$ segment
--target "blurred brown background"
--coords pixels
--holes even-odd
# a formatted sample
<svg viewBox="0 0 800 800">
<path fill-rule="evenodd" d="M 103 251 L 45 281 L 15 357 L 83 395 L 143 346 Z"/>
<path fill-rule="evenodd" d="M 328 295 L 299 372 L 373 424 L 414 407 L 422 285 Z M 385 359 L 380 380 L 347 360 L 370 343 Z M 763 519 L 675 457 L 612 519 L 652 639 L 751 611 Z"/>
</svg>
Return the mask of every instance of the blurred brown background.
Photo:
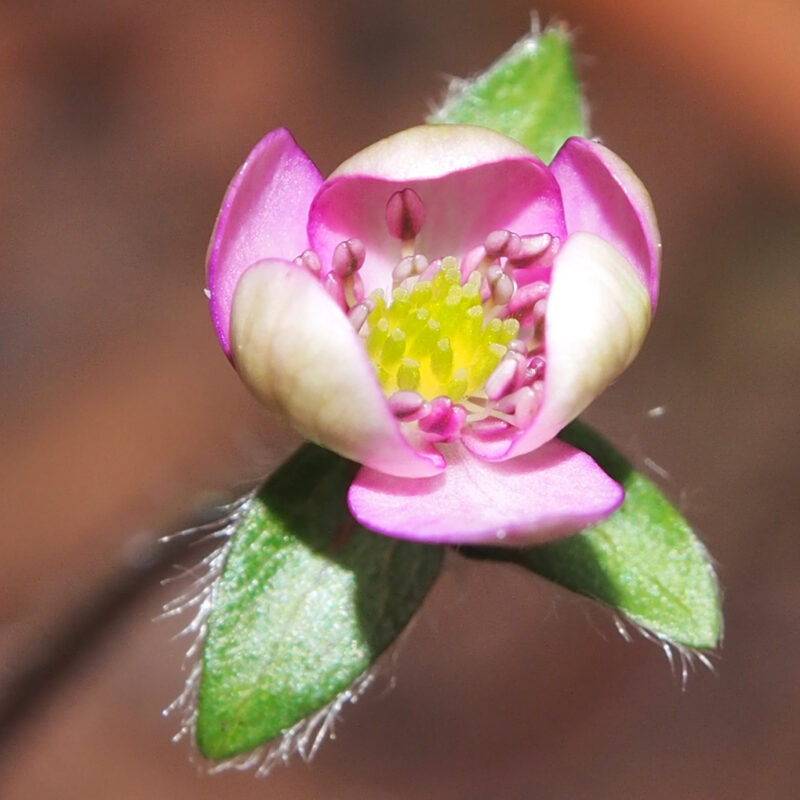
<svg viewBox="0 0 800 800">
<path fill-rule="evenodd" d="M 149 542 L 285 457 L 297 440 L 256 409 L 217 349 L 202 294 L 204 249 L 225 185 L 251 146 L 270 127 L 288 125 L 325 172 L 363 145 L 419 120 L 444 86 L 443 76 L 475 73 L 526 31 L 530 8 L 523 0 L 342 0 L 261 0 L 51 3 L 18 1 L 0 5 L 0 410 L 3 555 L 0 567 L 0 696 L 10 709 L 0 739 L 0 796 L 15 800 L 91 798 L 329 798 L 493 800 L 609 798 L 794 798 L 800 781 L 798 514 L 800 347 L 800 9 L 795 0 L 568 0 L 538 4 L 543 17 L 573 24 L 595 130 L 635 168 L 654 195 L 665 243 L 663 302 L 643 356 L 589 416 L 645 469 L 667 470 L 662 483 L 690 516 L 717 560 L 726 595 L 727 636 L 713 675 L 701 667 L 683 692 L 658 648 L 640 639 L 626 644 L 602 611 L 510 569 L 453 560 L 380 682 L 356 707 L 347 708 L 336 738 L 309 767 L 298 760 L 264 781 L 233 773 L 208 777 L 189 762 L 187 747 L 169 743 L 178 723 L 159 714 L 180 689 L 183 642 L 171 641 L 179 622 L 151 622 L 177 588 L 158 585 L 173 569 L 148 571 Z"/>
</svg>

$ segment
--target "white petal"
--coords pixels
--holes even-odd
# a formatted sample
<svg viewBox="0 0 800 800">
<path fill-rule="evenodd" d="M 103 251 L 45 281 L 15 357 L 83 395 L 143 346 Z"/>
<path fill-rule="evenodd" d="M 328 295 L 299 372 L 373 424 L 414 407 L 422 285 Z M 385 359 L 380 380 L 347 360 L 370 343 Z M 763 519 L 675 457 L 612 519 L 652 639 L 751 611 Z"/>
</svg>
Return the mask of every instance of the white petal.
<svg viewBox="0 0 800 800">
<path fill-rule="evenodd" d="M 629 262 L 606 241 L 592 234 L 578 233 L 569 238 L 556 257 L 547 308 L 545 339 L 546 368 L 545 391 L 542 407 L 530 428 L 514 442 L 505 457 L 510 457 L 528 452 L 548 441 L 581 412 L 630 364 L 642 345 L 651 319 L 650 294 Z"/>
<path fill-rule="evenodd" d="M 244 382 L 264 405 L 289 419 L 304 436 L 328 448 L 379 471 L 406 477 L 432 476 L 444 468 L 443 458 L 430 446 L 427 453 L 417 452 L 405 439 L 389 408 L 365 349 L 343 312 L 308 271 L 282 260 L 266 260 L 253 265 L 244 273 L 235 291 L 231 321 L 232 357 Z"/>
<path fill-rule="evenodd" d="M 453 172 L 511 158 L 535 158 L 528 149 L 513 139 L 486 128 L 466 125 L 423 125 L 405 130 L 372 144 L 341 164 L 329 178 L 347 175 L 361 175 L 393 181 L 427 180 Z"/>
</svg>

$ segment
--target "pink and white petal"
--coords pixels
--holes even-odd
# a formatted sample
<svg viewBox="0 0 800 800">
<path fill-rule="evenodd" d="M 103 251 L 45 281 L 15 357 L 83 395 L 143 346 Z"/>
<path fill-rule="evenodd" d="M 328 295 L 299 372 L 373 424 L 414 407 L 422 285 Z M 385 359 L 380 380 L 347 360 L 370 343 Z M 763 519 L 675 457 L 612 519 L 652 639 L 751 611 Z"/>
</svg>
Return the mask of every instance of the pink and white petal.
<svg viewBox="0 0 800 800">
<path fill-rule="evenodd" d="M 397 134 L 366 149 L 346 162 L 325 183 L 313 202 L 309 218 L 309 241 L 327 265 L 338 242 L 356 236 L 366 244 L 367 256 L 361 272 L 368 293 L 376 288 L 391 288 L 391 271 L 401 256 L 401 243 L 389 235 L 385 219 L 386 202 L 394 192 L 407 187 L 414 189 L 423 201 L 427 216 L 415 248 L 431 259 L 452 255 L 460 257 L 481 243 L 493 229 L 510 229 L 521 234 L 547 232 L 564 237 L 565 229 L 559 188 L 546 166 L 516 142 L 492 131 L 468 126 L 424 126 Z"/>
<path fill-rule="evenodd" d="M 417 451 L 405 439 L 399 425 L 392 414 L 362 343 L 343 312 L 308 271 L 283 260 L 266 260 L 249 267 L 242 276 L 234 294 L 231 321 L 232 360 L 246 385 L 266 407 L 288 418 L 304 436 L 344 456 L 388 473 L 410 477 L 431 476 L 445 467 L 443 457 L 429 444 L 426 451 Z"/>
<path fill-rule="evenodd" d="M 661 247 L 660 236 L 651 199 L 642 183 L 629 166 L 610 150 L 597 142 L 579 138 L 570 138 L 555 157 L 550 167 L 560 186 L 563 199 L 568 234 L 582 231 L 595 234 L 605 239 L 626 257 L 649 291 L 653 311 L 656 306 L 659 288 Z"/>
<path fill-rule="evenodd" d="M 542 405 L 531 426 L 513 443 L 504 457 L 509 458 L 531 451 L 553 438 L 564 426 L 580 414 L 632 361 L 641 347 L 649 327 L 651 316 L 650 296 L 630 263 L 604 239 L 588 233 L 571 235 L 555 259 L 545 322 L 545 353 L 547 362 Z"/>
<path fill-rule="evenodd" d="M 308 212 L 312 199 L 322 182 L 322 175 L 286 129 L 277 129 L 266 135 L 253 149 L 227 189 L 209 246 L 207 258 L 207 275 L 211 312 L 217 334 L 224 351 L 230 356 L 230 313 L 235 288 L 244 270 L 257 261 L 270 257 L 292 259 L 308 247 L 306 228 Z"/>
<path fill-rule="evenodd" d="M 364 175 L 392 182 L 423 181 L 437 178 L 447 174 L 502 160 L 534 157 L 528 149 L 512 138 L 483 127 L 466 125 L 417 125 L 376 142 L 347 159 L 329 177 Z"/>
<path fill-rule="evenodd" d="M 368 528 L 391 536 L 433 543 L 456 544 L 532 545 L 575 533 L 607 516 L 620 505 L 625 491 L 586 454 L 559 440 L 555 440 L 533 452 L 505 462 L 486 462 L 472 456 L 466 449 L 457 446 L 447 453 L 448 467 L 441 475 L 417 480 L 395 478 L 364 467 L 358 474 L 348 493 L 349 506 L 355 518 Z"/>
</svg>

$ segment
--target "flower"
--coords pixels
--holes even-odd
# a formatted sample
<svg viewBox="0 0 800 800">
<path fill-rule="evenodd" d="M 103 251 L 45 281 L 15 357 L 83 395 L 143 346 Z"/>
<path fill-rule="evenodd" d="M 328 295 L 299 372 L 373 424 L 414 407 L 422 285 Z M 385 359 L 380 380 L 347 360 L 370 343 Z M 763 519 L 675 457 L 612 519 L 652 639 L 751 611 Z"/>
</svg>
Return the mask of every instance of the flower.
<svg viewBox="0 0 800 800">
<path fill-rule="evenodd" d="M 576 137 L 567 141 L 548 167 L 515 141 L 490 130 L 472 126 L 432 125 L 411 128 L 374 144 L 346 161 L 326 180 L 285 129 L 274 130 L 256 146 L 228 188 L 210 244 L 207 269 L 210 306 L 219 341 L 247 386 L 264 405 L 288 419 L 308 438 L 362 464 L 347 497 L 352 512 L 366 527 L 390 535 L 432 542 L 530 544 L 572 533 L 603 518 L 622 502 L 624 491 L 585 454 L 554 437 L 629 365 L 643 342 L 658 295 L 660 243 L 649 195 L 629 167 L 601 144 Z"/>
</svg>

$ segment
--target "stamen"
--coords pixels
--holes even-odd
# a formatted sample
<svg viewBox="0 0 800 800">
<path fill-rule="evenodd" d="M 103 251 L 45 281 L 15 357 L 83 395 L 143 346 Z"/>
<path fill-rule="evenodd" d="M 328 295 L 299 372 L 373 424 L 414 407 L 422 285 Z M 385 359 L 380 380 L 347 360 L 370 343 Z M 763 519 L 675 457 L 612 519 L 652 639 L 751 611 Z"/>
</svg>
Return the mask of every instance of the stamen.
<svg viewBox="0 0 800 800">
<path fill-rule="evenodd" d="M 371 300 L 367 299 L 366 301 L 359 303 L 352 307 L 348 313 L 348 317 L 353 327 L 358 333 L 366 321 L 368 316 L 375 307 Z"/>
<path fill-rule="evenodd" d="M 485 241 L 484 246 L 487 256 L 492 259 L 503 257 L 514 259 L 520 252 L 522 245 L 520 237 L 516 234 L 507 230 L 499 230 L 493 232 L 488 235 Z"/>
<path fill-rule="evenodd" d="M 417 420 L 430 414 L 430 404 L 426 403 L 423 397 L 414 391 L 398 391 L 389 397 L 389 406 L 395 417 L 401 421 L 407 422 Z"/>
<path fill-rule="evenodd" d="M 334 250 L 331 263 L 331 271 L 325 276 L 324 285 L 329 292 L 346 310 L 354 307 L 364 299 L 364 293 L 363 282 L 358 272 L 365 260 L 366 254 L 365 246 L 360 239 L 353 238 L 337 244 Z M 300 258 L 305 258 L 310 251 L 306 251 Z M 310 265 L 314 266 L 313 259 L 309 259 Z"/>
<path fill-rule="evenodd" d="M 486 396 L 493 401 L 497 400 L 506 394 L 512 385 L 517 374 L 517 363 L 512 359 L 508 358 L 504 358 L 491 374 L 487 380 L 485 386 Z"/>
<path fill-rule="evenodd" d="M 386 222 L 390 234 L 403 242 L 412 242 L 418 235 L 424 223 L 426 214 L 423 202 L 418 194 L 412 188 L 405 188 L 392 194 L 386 204 Z"/>
<path fill-rule="evenodd" d="M 523 387 L 516 392 L 517 398 L 516 406 L 514 412 L 514 422 L 517 427 L 523 428 L 528 426 L 532 422 L 540 407 L 543 394 L 542 390 L 537 392 L 537 388 L 541 387 L 541 382 L 534 387 Z"/>
<path fill-rule="evenodd" d="M 306 250 L 301 255 L 294 259 L 294 263 L 305 268 L 314 275 L 318 276 L 321 274 L 322 264 L 318 254 L 312 250 Z"/>
<path fill-rule="evenodd" d="M 322 283 L 323 287 L 328 293 L 342 308 L 346 309 L 348 304 L 346 302 L 344 289 L 341 278 L 331 271 L 323 278 Z"/>
<path fill-rule="evenodd" d="M 541 380 L 532 386 L 524 386 L 509 394 L 497 401 L 493 413 L 502 418 L 507 418 L 518 427 L 526 427 L 532 420 L 538 411 L 543 397 L 543 386 Z"/>
<path fill-rule="evenodd" d="M 511 426 L 506 420 L 491 416 L 489 416 L 473 421 L 468 419 L 471 430 L 480 435 L 487 436 L 499 435 L 506 432 Z"/>
<path fill-rule="evenodd" d="M 540 233 L 542 234 L 528 235 L 520 237 L 520 247 L 517 254 L 508 258 L 515 268 L 530 266 L 532 262 L 544 255 L 556 241 L 550 233 Z"/>
<path fill-rule="evenodd" d="M 343 283 L 345 298 L 348 307 L 352 307 L 362 301 L 364 297 L 364 288 L 362 278 L 357 272 L 344 278 Z"/>
<path fill-rule="evenodd" d="M 505 306 L 512 298 L 516 290 L 516 285 L 513 279 L 504 272 L 502 272 L 489 282 L 493 302 L 499 306 Z"/>
<path fill-rule="evenodd" d="M 536 302 L 532 310 L 532 324 L 537 337 L 542 335 L 542 328 L 545 320 L 547 305 L 547 298 L 543 298 Z"/>
<path fill-rule="evenodd" d="M 545 371 L 545 359 L 539 355 L 535 355 L 528 360 L 525 372 L 524 382 L 527 384 L 531 384 L 535 381 L 543 379 Z"/>
<path fill-rule="evenodd" d="M 397 285 L 410 278 L 421 274 L 428 268 L 429 263 L 426 257 L 420 253 L 415 255 L 405 257 L 397 264 L 392 273 L 393 285 Z"/>
<path fill-rule="evenodd" d="M 543 281 L 536 281 L 518 288 L 508 304 L 508 313 L 520 322 L 522 327 L 528 328 L 534 326 L 534 308 L 537 303 L 547 296 L 549 289 L 549 285 Z"/>
<path fill-rule="evenodd" d="M 365 261 L 366 253 L 365 247 L 362 241 L 356 238 L 352 238 L 336 245 L 332 258 L 332 271 L 341 278 L 345 278 L 352 275 L 359 270 Z"/>
<path fill-rule="evenodd" d="M 430 413 L 419 420 L 419 428 L 427 440 L 434 442 L 441 442 L 452 441 L 456 439 L 466 421 L 467 413 L 463 406 L 455 405 L 449 397 L 439 396 L 430 403 Z"/>
</svg>

